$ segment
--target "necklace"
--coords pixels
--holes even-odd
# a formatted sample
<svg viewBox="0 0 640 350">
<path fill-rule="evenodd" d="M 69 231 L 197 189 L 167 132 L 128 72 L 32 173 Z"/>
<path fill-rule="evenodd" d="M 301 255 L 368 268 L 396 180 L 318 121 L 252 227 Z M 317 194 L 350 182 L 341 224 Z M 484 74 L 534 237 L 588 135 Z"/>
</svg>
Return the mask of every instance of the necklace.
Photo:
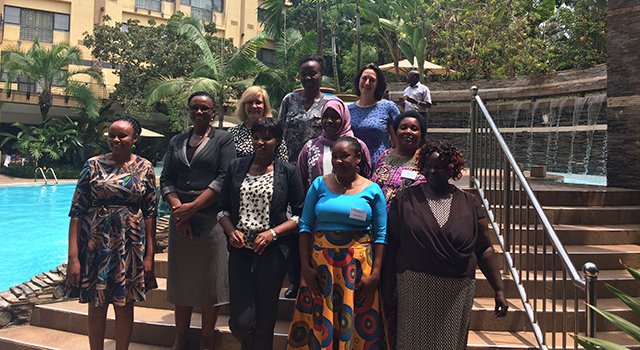
<svg viewBox="0 0 640 350">
<path fill-rule="evenodd" d="M 353 183 L 355 179 L 350 182 L 348 187 L 341 183 L 342 182 L 338 179 L 337 174 L 334 173 L 334 178 L 337 183 L 344 189 L 347 190 L 352 188 Z"/>
</svg>

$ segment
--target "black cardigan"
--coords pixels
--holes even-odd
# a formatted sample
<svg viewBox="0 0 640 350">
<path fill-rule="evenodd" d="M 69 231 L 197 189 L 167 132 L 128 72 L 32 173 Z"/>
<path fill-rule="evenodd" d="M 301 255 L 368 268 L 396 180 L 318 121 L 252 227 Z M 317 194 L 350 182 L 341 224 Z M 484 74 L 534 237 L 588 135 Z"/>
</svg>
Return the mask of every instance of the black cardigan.
<svg viewBox="0 0 640 350">
<path fill-rule="evenodd" d="M 288 220 L 287 213 L 287 207 L 290 206 L 293 215 L 301 216 L 304 200 L 304 193 L 302 185 L 294 165 L 276 158 L 274 166 L 274 189 L 270 207 L 269 227 L 274 227 Z M 254 155 L 234 159 L 230 164 L 226 174 L 222 188 L 221 197 L 219 203 L 219 210 L 229 212 L 231 221 L 235 227 L 239 221 L 240 193 L 240 187 L 246 176 L 253 161 Z M 285 258 L 288 258 L 292 242 L 298 239 L 297 232 L 293 232 L 286 236 L 278 238 L 276 242 L 279 246 Z M 229 246 L 229 249 L 236 249 L 240 251 L 246 251 L 246 248 L 236 248 Z"/>
</svg>

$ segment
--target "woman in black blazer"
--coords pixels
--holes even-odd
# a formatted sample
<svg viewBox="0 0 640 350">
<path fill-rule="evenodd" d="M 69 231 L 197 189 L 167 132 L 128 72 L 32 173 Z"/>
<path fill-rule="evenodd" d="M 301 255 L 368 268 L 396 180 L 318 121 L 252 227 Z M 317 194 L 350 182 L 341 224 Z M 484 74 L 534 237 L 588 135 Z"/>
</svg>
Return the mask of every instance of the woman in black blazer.
<svg viewBox="0 0 640 350">
<path fill-rule="evenodd" d="M 251 128 L 254 155 L 236 159 L 231 162 L 223 183 L 218 220 L 228 238 L 229 247 L 230 327 L 232 332 L 240 341 L 242 350 L 257 349 L 272 349 L 274 328 L 276 321 L 279 294 L 287 268 L 287 260 L 293 243 L 297 239 L 298 217 L 301 213 L 304 200 L 303 188 L 294 166 L 275 157 L 277 147 L 282 141 L 282 129 L 277 120 L 270 118 L 260 118 L 254 122 Z M 293 216 L 289 219 L 286 212 L 290 205 Z"/>
</svg>

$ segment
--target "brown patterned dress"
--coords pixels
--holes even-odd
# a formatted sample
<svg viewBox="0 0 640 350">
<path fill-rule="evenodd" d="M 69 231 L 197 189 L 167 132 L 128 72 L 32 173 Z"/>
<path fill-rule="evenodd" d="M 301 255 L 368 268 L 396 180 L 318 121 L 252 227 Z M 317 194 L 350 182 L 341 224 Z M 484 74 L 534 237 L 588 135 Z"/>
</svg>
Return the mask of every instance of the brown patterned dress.
<svg viewBox="0 0 640 350">
<path fill-rule="evenodd" d="M 80 218 L 82 226 L 78 236 L 79 261 L 81 265 L 80 294 L 80 302 L 100 306 L 111 304 L 122 306 L 129 302 L 145 300 L 145 284 L 143 262 L 146 244 L 144 220 L 155 216 L 157 209 L 157 197 L 155 191 L 155 176 L 152 164 L 147 160 L 138 156 L 132 161 L 126 163 L 121 167 L 117 167 L 109 154 L 90 158 L 85 164 L 79 178 L 73 198 L 69 216 Z"/>
</svg>

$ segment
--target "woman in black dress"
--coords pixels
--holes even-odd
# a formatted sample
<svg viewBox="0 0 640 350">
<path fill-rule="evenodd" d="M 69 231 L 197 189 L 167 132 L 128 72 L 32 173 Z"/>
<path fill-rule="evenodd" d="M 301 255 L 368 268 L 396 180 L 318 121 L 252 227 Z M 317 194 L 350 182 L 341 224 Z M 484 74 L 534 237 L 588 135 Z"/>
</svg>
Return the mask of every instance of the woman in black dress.
<svg viewBox="0 0 640 350">
<path fill-rule="evenodd" d="M 455 147 L 443 142 L 428 143 L 419 150 L 418 167 L 426 179 L 425 183 L 409 187 L 398 193 L 391 201 L 388 219 L 388 229 L 389 243 L 384 267 L 383 290 L 390 337 L 399 349 L 465 349 L 473 299 L 475 291 L 475 269 L 479 267 L 495 291 L 495 316 L 504 318 L 508 308 L 499 266 L 499 260 L 489 240 L 485 210 L 474 196 L 449 183 L 449 179 L 460 179 L 464 161 L 462 155 Z"/>
</svg>

